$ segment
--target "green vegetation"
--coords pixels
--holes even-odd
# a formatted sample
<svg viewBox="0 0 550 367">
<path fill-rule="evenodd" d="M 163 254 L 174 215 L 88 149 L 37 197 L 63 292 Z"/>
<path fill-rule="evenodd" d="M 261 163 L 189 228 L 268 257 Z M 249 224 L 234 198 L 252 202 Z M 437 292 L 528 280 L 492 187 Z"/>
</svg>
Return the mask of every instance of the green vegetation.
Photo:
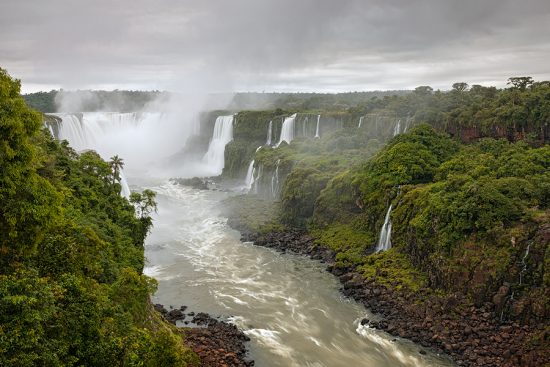
<svg viewBox="0 0 550 367">
<path fill-rule="evenodd" d="M 379 283 L 414 292 L 427 288 L 443 293 L 461 292 L 478 305 L 492 301 L 497 291 L 506 283 L 520 307 L 512 307 L 511 303 L 495 304 L 504 317 L 522 321 L 547 319 L 550 315 L 550 246 L 548 242 L 550 179 L 550 149 L 548 144 L 550 121 L 550 82 L 535 82 L 529 77 L 510 78 L 509 88 L 501 89 L 456 83 L 449 92 L 433 91 L 429 86 L 417 87 L 413 93 L 367 100 L 342 110 L 315 111 L 324 115 L 324 123 L 342 126 L 339 130 L 326 131 L 319 140 L 300 134 L 307 111 L 298 113 L 296 139 L 277 148 L 263 148 L 254 154 L 256 168 L 262 171 L 258 184 L 269 192 L 277 161 L 282 188 L 275 207 L 279 214 L 264 228 L 285 226 L 309 231 L 319 244 L 336 252 L 336 266 L 355 269 Z M 373 254 L 385 216 L 391 203 L 392 207 L 392 249 L 384 253 Z M 237 141 L 245 150 L 247 137 Z M 388 140 L 388 144 L 382 150 L 380 144 Z M 264 123 L 258 129 L 265 134 Z M 396 130 L 401 134 L 391 138 Z"/>
<path fill-rule="evenodd" d="M 40 114 L 28 108 L 20 94 L 20 82 L 11 78 L 0 68 L 0 132 L 3 140 L 0 146 L 0 278 L 0 366 L 186 366 L 197 362 L 196 356 L 183 345 L 181 332 L 166 323 L 153 310 L 148 297 L 155 288 L 155 281 L 142 274 L 144 262 L 143 241 L 151 225 L 149 214 L 155 208 L 153 192 L 135 193 L 131 200 L 137 206 L 138 218 L 132 204 L 120 196 L 120 187 L 109 164 L 92 151 L 78 155 L 65 143 L 55 142 L 48 133 L 40 130 L 42 119 Z"/>
</svg>

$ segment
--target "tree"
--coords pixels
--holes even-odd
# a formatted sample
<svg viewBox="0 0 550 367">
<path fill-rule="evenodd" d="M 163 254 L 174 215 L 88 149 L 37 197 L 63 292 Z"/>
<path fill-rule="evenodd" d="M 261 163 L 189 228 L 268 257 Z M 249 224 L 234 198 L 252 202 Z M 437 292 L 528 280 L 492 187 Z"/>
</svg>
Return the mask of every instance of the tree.
<svg viewBox="0 0 550 367">
<path fill-rule="evenodd" d="M 507 85 L 512 85 L 514 89 L 515 88 L 520 90 L 521 91 L 525 91 L 528 86 L 532 85 L 534 81 L 533 81 L 532 77 L 512 77 L 508 79 L 508 81 Z"/>
<path fill-rule="evenodd" d="M 146 189 L 141 193 L 137 192 L 133 192 L 130 196 L 129 201 L 134 205 L 138 218 L 142 219 L 149 216 L 153 211 L 157 213 L 157 204 L 155 200 L 156 194 L 153 190 Z"/>
<path fill-rule="evenodd" d="M 114 155 L 114 156 L 110 158 L 110 162 L 109 162 L 113 175 L 113 183 L 116 181 L 120 182 L 121 179 L 120 176 L 121 171 L 124 166 L 124 162 L 122 158 L 121 159 L 118 155 Z"/>
<path fill-rule="evenodd" d="M 414 93 L 423 96 L 432 94 L 433 90 L 433 88 L 429 86 L 420 86 L 415 88 Z"/>
<path fill-rule="evenodd" d="M 463 82 L 457 82 L 452 85 L 453 90 L 457 91 L 458 92 L 462 92 L 467 90 L 468 88 L 469 87 L 467 83 Z"/>
</svg>

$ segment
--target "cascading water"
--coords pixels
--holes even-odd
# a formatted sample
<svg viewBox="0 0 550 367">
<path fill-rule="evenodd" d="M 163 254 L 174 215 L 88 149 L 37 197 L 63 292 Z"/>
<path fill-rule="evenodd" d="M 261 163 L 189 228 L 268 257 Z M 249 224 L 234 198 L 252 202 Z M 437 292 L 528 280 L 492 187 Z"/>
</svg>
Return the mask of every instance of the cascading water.
<svg viewBox="0 0 550 367">
<path fill-rule="evenodd" d="M 245 187 L 249 192 L 252 188 L 254 184 L 255 178 L 255 169 L 254 165 L 255 161 L 254 158 L 249 165 L 248 169 L 247 170 L 247 174 L 245 180 Z M 257 153 L 262 147 L 263 146 L 259 146 L 256 150 Z"/>
<path fill-rule="evenodd" d="M 406 133 L 410 126 L 411 120 L 413 120 L 409 117 L 407 117 L 405 122 L 405 126 L 403 132 L 404 133 Z"/>
<path fill-rule="evenodd" d="M 258 194 L 258 185 L 263 174 L 263 166 L 260 162 L 258 169 L 254 169 L 252 175 L 252 187 L 250 191 L 251 192 L 255 194 Z"/>
<path fill-rule="evenodd" d="M 290 142 L 294 139 L 294 135 L 295 121 L 297 114 L 294 114 L 284 119 L 284 121 L 282 125 L 281 134 L 277 147 L 284 141 L 290 144 Z"/>
<path fill-rule="evenodd" d="M 359 128 L 361 127 L 363 122 L 364 116 L 361 116 L 359 120 L 358 127 Z"/>
<path fill-rule="evenodd" d="M 399 119 L 396 124 L 393 132 L 393 136 L 398 136 L 396 135 L 400 134 L 401 126 L 401 119 Z"/>
<path fill-rule="evenodd" d="M 252 188 L 254 184 L 254 176 L 255 170 L 254 166 L 255 160 L 252 160 L 249 165 L 247 172 L 247 174 L 245 180 L 245 186 L 248 191 L 250 191 Z"/>
<path fill-rule="evenodd" d="M 309 118 L 307 115 L 306 117 L 302 124 L 302 135 L 303 137 L 307 137 L 307 126 L 308 124 Z"/>
<path fill-rule="evenodd" d="M 527 270 L 527 265 L 526 260 L 529 254 L 530 248 L 530 244 L 528 244 L 526 248 L 526 250 L 523 257 L 522 258 L 522 264 L 523 266 L 521 272 L 520 270 L 519 284 L 521 285 L 523 281 L 523 275 Z"/>
<path fill-rule="evenodd" d="M 119 174 L 120 175 L 121 195 L 126 198 L 128 199 L 130 197 L 131 191 L 129 187 L 128 183 L 123 171 L 121 170 Z"/>
<path fill-rule="evenodd" d="M 279 169 L 280 159 L 278 159 L 276 163 L 276 168 L 272 176 L 271 185 L 271 195 L 273 199 L 277 199 L 279 194 Z"/>
<path fill-rule="evenodd" d="M 229 142 L 233 140 L 233 123 L 234 117 L 232 114 L 227 116 L 220 116 L 216 119 L 212 139 L 211 139 L 207 153 L 203 156 L 203 162 L 207 164 L 210 172 L 214 175 L 220 175 L 224 166 L 224 157 L 225 147 Z"/>
<path fill-rule="evenodd" d="M 271 146 L 272 142 L 272 135 L 273 121 L 270 121 L 269 123 L 267 135 L 267 139 L 266 144 L 267 146 Z"/>
<path fill-rule="evenodd" d="M 320 119 L 321 115 L 318 115 L 317 118 L 316 129 L 315 138 L 320 138 Z"/>
<path fill-rule="evenodd" d="M 61 140 L 67 140 L 74 149 L 78 151 L 89 149 L 94 149 L 106 160 L 115 155 L 120 155 L 124 157 L 125 165 L 128 166 L 126 157 L 130 158 L 131 152 L 135 155 L 136 151 L 135 147 L 140 146 L 138 157 L 134 157 L 136 162 L 142 162 L 151 157 L 151 153 L 143 141 L 145 135 L 154 143 L 150 132 L 159 130 L 164 114 L 151 112 L 143 113 L 88 112 L 85 113 L 64 113 L 52 114 L 62 119 L 57 128 L 57 137 L 54 133 L 52 126 L 47 125 L 53 136 Z M 130 190 L 124 172 L 120 172 L 121 195 L 128 198 L 130 194 Z M 128 140 L 132 140 L 132 144 L 127 144 Z"/>
<path fill-rule="evenodd" d="M 391 248 L 391 233 L 392 225 L 390 217 L 392 207 L 391 203 L 386 214 L 383 226 L 382 226 L 378 243 L 376 247 L 376 252 L 386 251 Z"/>
</svg>

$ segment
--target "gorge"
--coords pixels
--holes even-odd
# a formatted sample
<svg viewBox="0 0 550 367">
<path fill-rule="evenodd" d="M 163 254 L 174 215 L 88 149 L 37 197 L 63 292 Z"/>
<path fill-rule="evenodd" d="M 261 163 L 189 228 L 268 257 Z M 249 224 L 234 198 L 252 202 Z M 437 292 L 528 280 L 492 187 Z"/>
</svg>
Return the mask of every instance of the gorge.
<svg viewBox="0 0 550 367">
<path fill-rule="evenodd" d="M 113 220 L 124 229 L 129 223 L 142 230 L 123 229 L 129 238 L 136 235 L 131 274 L 144 282 L 155 277 L 159 283 L 152 302 L 187 310 L 175 324 L 185 332 L 190 315 L 206 311 L 215 318 L 235 325 L 250 339 L 248 356 L 261 366 L 336 366 L 340 365 L 405 366 L 463 365 L 468 366 L 535 366 L 547 363 L 548 278 L 546 265 L 548 249 L 548 131 L 543 106 L 522 126 L 505 115 L 472 124 L 462 122 L 464 114 L 483 115 L 477 108 L 501 111 L 511 103 L 531 109 L 530 97 L 549 94 L 546 83 L 522 91 L 503 89 L 480 105 L 477 88 L 460 95 L 452 91 L 441 96 L 417 91 L 393 99 L 373 100 L 342 110 L 215 110 L 182 120 L 163 112 L 97 112 L 44 114 L 41 149 L 55 151 L 58 174 L 41 167 L 40 173 L 56 184 L 59 176 L 75 186 L 69 192 L 82 200 L 82 211 L 96 210 L 98 218 L 118 214 L 107 222 L 93 218 L 91 228 L 99 228 Z M 125 159 L 117 182 L 105 160 L 115 155 Z M 45 243 L 41 245 L 45 273 L 56 262 Z M 111 229 L 96 239 L 97 243 L 118 243 L 109 236 L 121 236 L 122 229 Z M 132 209 L 126 198 L 136 205 L 137 218 L 130 219 L 116 211 Z M 193 353 L 180 349 L 177 354 L 193 366 Z M 154 207 L 142 206 L 147 196 L 156 194 Z M 143 225 L 154 226 L 143 245 Z M 71 207 L 63 215 L 83 215 Z M 103 270 L 92 274 L 104 281 Z M 156 311 L 148 310 L 140 315 L 157 315 Z M 118 287 L 122 280 L 106 280 Z M 175 351 L 173 337 L 167 350 Z M 153 327 L 149 338 L 157 338 Z"/>
</svg>

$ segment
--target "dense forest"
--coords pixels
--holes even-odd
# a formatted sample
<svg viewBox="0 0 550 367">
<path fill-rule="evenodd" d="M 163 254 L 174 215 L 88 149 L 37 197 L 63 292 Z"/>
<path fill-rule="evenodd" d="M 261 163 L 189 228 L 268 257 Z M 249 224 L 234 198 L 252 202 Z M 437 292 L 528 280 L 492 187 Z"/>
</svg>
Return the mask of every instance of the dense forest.
<svg viewBox="0 0 550 367">
<path fill-rule="evenodd" d="M 0 290 L 0 366 L 182 366 L 196 362 L 196 357 L 182 342 L 182 333 L 167 323 L 153 309 L 148 296 L 155 290 L 155 281 L 142 274 L 144 263 L 144 239 L 152 223 L 149 215 L 155 206 L 153 192 L 133 193 L 130 202 L 121 196 L 116 170 L 91 150 L 79 155 L 64 142 L 58 142 L 44 129 L 42 115 L 29 108 L 20 94 L 20 82 L 11 78 L 5 71 L 0 69 L 0 131 L 2 138 L 0 149 Z"/>
<path fill-rule="evenodd" d="M 345 111 L 277 110 L 240 112 L 235 117 L 235 139 L 226 146 L 226 163 L 223 176 L 242 177 L 251 159 L 257 173 L 249 194 L 228 201 L 228 206 L 235 212 L 234 225 L 260 242 L 276 243 L 287 233 L 307 233 L 318 248 L 331 250 L 335 261 L 333 272 L 338 275 L 351 271 L 370 284 L 392 293 L 392 299 L 413 299 L 420 308 L 437 301 L 443 306 L 447 331 L 443 337 L 439 326 L 418 338 L 451 354 L 460 360 L 471 358 L 478 365 L 502 365 L 497 346 L 493 355 L 480 356 L 463 331 L 480 323 L 468 318 L 479 308 L 496 331 L 514 323 L 530 328 L 530 334 L 514 342 L 524 356 L 524 362 L 505 360 L 511 365 L 532 363 L 549 348 L 547 333 L 550 316 L 550 148 L 548 144 L 550 123 L 550 82 L 534 82 L 530 77 L 510 78 L 508 88 L 500 89 L 456 83 L 449 92 L 434 92 L 430 87 L 419 87 L 411 94 L 375 98 Z M 282 117 L 296 112 L 297 137 L 288 145 L 285 141 L 276 148 L 264 145 L 269 120 L 280 132 Z M 382 228 L 391 222 L 391 249 L 378 251 Z M 413 324 L 420 311 L 395 306 Z M 320 139 L 314 137 L 312 120 L 319 121 L 323 133 Z M 290 248 L 311 253 L 311 243 L 304 245 Z M 395 334 L 403 336 L 419 333 L 419 329 Z M 496 338 L 493 334 L 479 332 L 477 337 Z M 426 323 L 423 315 L 418 322 Z"/>
</svg>

